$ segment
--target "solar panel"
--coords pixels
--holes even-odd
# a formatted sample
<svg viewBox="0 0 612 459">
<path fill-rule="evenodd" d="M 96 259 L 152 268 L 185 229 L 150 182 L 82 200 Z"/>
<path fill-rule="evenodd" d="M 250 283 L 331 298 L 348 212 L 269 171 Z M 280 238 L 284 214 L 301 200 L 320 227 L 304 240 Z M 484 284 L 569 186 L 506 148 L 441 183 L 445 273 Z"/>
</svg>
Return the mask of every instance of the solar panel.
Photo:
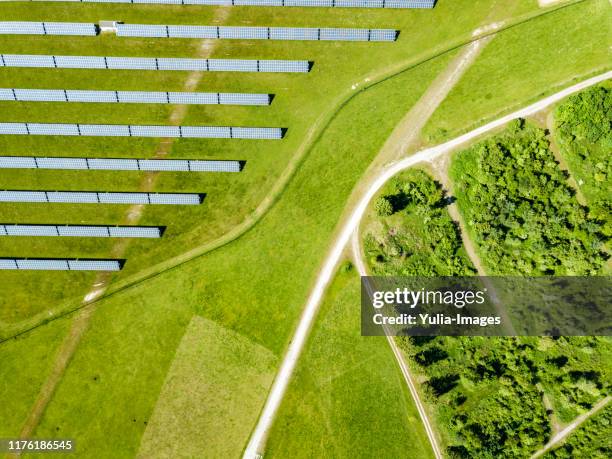
<svg viewBox="0 0 612 459">
<path fill-rule="evenodd" d="M 161 238 L 163 227 L 130 226 L 112 226 L 90 225 L 40 225 L 18 224 L 0 224 L 0 236 L 19 236 L 42 237 L 94 237 L 113 238 L 117 237 L 132 238 Z"/>
<path fill-rule="evenodd" d="M 120 262 L 116 260 L 68 260 L 69 269 L 75 271 L 119 271 L 122 267 Z"/>
<path fill-rule="evenodd" d="M 0 202 L 34 202 L 57 203 L 73 203 L 82 204 L 86 203 L 99 204 L 164 204 L 197 205 L 202 203 L 204 198 L 204 194 L 182 193 L 159 193 L 85 192 L 45 191 L 28 191 L 4 190 L 0 192 Z"/>
<path fill-rule="evenodd" d="M 353 29 L 331 28 L 288 28 L 266 27 L 237 27 L 215 26 L 193 26 L 126 24 L 118 24 L 118 36 L 129 37 L 185 38 L 210 39 L 243 39 L 248 40 L 252 39 L 269 40 L 309 40 L 316 41 L 320 40 L 349 41 L 395 41 L 398 33 L 396 30 L 384 29 Z"/>
<path fill-rule="evenodd" d="M 197 138 L 273 139 L 277 140 L 283 138 L 283 128 L 235 127 L 189 126 L 158 126 L 136 125 L 106 125 L 35 123 L 0 123 L 0 134 L 11 135 L 42 135 L 65 136 L 113 136 L 136 137 L 174 137 Z"/>
<path fill-rule="evenodd" d="M 70 2 L 97 3 L 121 3 L 144 4 L 198 5 L 242 6 L 288 7 L 295 6 L 304 7 L 369 8 L 433 8 L 435 4 L 435 0 L 63 0 Z M 30 0 L 33 1 L 63 1 L 61 0 Z"/>
<path fill-rule="evenodd" d="M 24 259 L 17 259 L 16 262 L 19 270 L 69 270 L 70 268 L 67 260 Z"/>
<path fill-rule="evenodd" d="M 78 23 L 56 22 L 33 22 L 11 21 L 0 21 L 0 34 L 38 35 L 62 35 L 85 36 L 96 36 L 98 32 L 96 25 L 92 23 Z"/>
<path fill-rule="evenodd" d="M 67 271 L 71 270 L 80 271 L 118 271 L 122 269 L 124 263 L 120 260 L 89 260 L 67 259 L 37 259 L 15 258 L 0 258 L 0 270 L 63 270 Z"/>
<path fill-rule="evenodd" d="M 52 157 L 22 157 L 0 156 L 0 169 L 47 169 L 70 170 L 117 170 L 134 171 L 138 170 L 149 171 L 180 171 L 203 172 L 240 172 L 241 168 L 240 162 L 231 160 L 226 161 L 210 160 L 165 160 L 157 159 L 151 160 L 147 159 L 87 158 Z"/>
<path fill-rule="evenodd" d="M 110 57 L 90 56 L 21 55 L 0 54 L 0 67 L 62 68 L 102 69 L 125 70 L 152 70 L 234 72 L 264 72 L 287 73 L 309 73 L 312 64 L 308 61 L 280 60 L 258 60 L 165 58 Z"/>
</svg>

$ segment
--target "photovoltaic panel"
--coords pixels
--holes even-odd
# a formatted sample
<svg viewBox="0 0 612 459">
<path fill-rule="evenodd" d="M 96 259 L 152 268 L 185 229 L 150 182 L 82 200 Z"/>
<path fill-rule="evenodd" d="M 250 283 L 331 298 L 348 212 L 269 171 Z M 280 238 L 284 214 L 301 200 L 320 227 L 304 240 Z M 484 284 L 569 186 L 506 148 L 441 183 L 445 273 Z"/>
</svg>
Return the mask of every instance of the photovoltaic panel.
<svg viewBox="0 0 612 459">
<path fill-rule="evenodd" d="M 77 271 L 117 271 L 121 270 L 124 264 L 122 260 L 97 260 L 75 259 L 50 259 L 0 258 L 0 270 L 63 270 L 68 271 L 72 270 Z"/>
<path fill-rule="evenodd" d="M 113 136 L 136 137 L 161 137 L 209 138 L 246 139 L 263 139 L 278 140 L 283 138 L 284 132 L 282 128 L 236 127 L 190 126 L 158 126 L 136 125 L 109 125 L 24 123 L 0 123 L 0 134 L 11 135 L 41 135 L 64 136 Z"/>
<path fill-rule="evenodd" d="M 281 40 L 342 41 L 395 41 L 398 34 L 397 30 L 385 29 L 354 29 L 332 28 L 309 28 L 245 27 L 215 26 L 190 26 L 130 24 L 117 24 L 118 36 L 127 37 L 187 38 L 208 39 Z"/>
<path fill-rule="evenodd" d="M 280 60 L 211 59 L 161 58 L 115 57 L 85 56 L 24 55 L 0 54 L 0 66 L 9 67 L 103 69 L 120 70 L 147 70 L 234 72 L 304 73 L 308 73 L 311 68 L 310 61 Z"/>
<path fill-rule="evenodd" d="M 354 8 L 433 8 L 435 4 L 435 0 L 63 0 L 69 2 L 98 3 L 117 3 L 150 4 L 193 5 L 247 6 L 286 7 L 296 6 L 301 7 Z M 32 1 L 62 1 L 60 0 L 29 0 Z"/>
<path fill-rule="evenodd" d="M 114 260 L 107 260 L 103 261 L 97 260 L 68 260 L 69 269 L 75 271 L 117 271 L 121 270 L 121 262 Z"/>
<path fill-rule="evenodd" d="M 241 172 L 241 161 L 227 160 L 188 160 L 136 159 L 102 158 L 80 158 L 58 157 L 26 157 L 0 156 L 0 169 L 47 169 L 70 170 L 111 170 L 134 171 L 140 170 L 147 171 L 180 171 L 203 172 Z"/>
<path fill-rule="evenodd" d="M 114 226 L 92 225 L 42 225 L 20 224 L 0 224 L 0 236 L 9 236 L 50 237 L 92 237 L 113 238 L 117 237 L 130 238 L 160 238 L 164 227 L 133 226 Z"/>
<path fill-rule="evenodd" d="M 96 36 L 98 32 L 96 25 L 92 23 L 78 23 L 56 22 L 36 22 L 8 21 L 0 21 L 0 34 L 38 35 L 61 35 L 84 36 Z"/>
<path fill-rule="evenodd" d="M 164 204 L 187 205 L 197 205 L 202 203 L 204 198 L 204 194 L 184 193 L 159 193 L 105 192 L 81 192 L 51 191 L 30 191 L 4 190 L 0 192 L 0 202 L 32 202 L 55 203 L 74 203 L 81 204 L 85 203 L 98 204 Z"/>
</svg>

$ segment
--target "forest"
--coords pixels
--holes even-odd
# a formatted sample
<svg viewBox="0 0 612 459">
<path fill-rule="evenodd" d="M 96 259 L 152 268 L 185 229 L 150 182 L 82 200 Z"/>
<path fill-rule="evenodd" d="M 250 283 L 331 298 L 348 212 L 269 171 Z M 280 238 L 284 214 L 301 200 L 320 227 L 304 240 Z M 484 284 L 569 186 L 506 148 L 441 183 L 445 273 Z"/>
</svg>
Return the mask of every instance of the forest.
<svg viewBox="0 0 612 459">
<path fill-rule="evenodd" d="M 604 232 L 607 237 L 612 237 L 612 154 L 612 89 L 608 86 L 597 86 L 570 97 L 567 101 L 557 107 L 554 116 L 554 134 L 562 155 L 568 165 L 571 175 L 575 178 L 577 186 L 588 202 L 592 216 L 605 222 Z"/>
<path fill-rule="evenodd" d="M 420 170 L 409 170 L 391 180 L 374 203 L 374 211 L 364 238 L 365 253 L 370 265 L 371 272 L 376 275 L 428 276 L 457 276 L 474 274 L 475 270 L 463 250 L 458 226 L 450 217 L 446 209 L 450 201 L 439 183 L 435 182 L 428 174 Z"/>
<path fill-rule="evenodd" d="M 612 377 L 612 340 L 608 337 L 401 337 L 396 339 L 409 358 L 414 371 L 423 382 L 422 391 L 432 410 L 447 456 L 454 458 L 528 458 L 565 426 L 609 394 Z M 518 119 L 505 131 L 459 154 L 451 166 L 457 202 L 488 272 L 497 275 L 598 275 L 604 273 L 608 255 L 605 248 L 610 236 L 604 217 L 592 209 L 590 194 L 585 204 L 580 204 L 568 178 L 555 158 L 546 131 Z M 449 216 L 446 207 L 452 200 L 426 172 L 413 170 L 401 174 L 389 183 L 374 203 L 364 231 L 364 246 L 371 272 L 378 275 L 470 275 L 476 273 L 463 247 L 458 226 Z M 560 445 L 546 454 L 546 458 L 592 457 L 610 457 L 611 411 L 608 407 L 589 420 Z"/>
<path fill-rule="evenodd" d="M 441 430 L 450 457 L 467 458 L 528 457 L 551 438 L 554 433 L 552 429 L 570 422 L 578 415 L 587 410 L 609 393 L 612 374 L 609 361 L 604 360 L 612 353 L 612 340 L 600 337 L 532 337 L 500 338 L 412 337 L 398 339 L 403 349 L 417 366 L 417 372 L 426 375 L 425 396 L 435 408 L 437 424 Z M 590 435 L 596 435 L 594 427 Z M 605 429 L 597 434 L 605 435 Z"/>
<path fill-rule="evenodd" d="M 569 459 L 578 458 L 601 459 L 609 459 L 612 455 L 612 443 L 610 440 L 612 437 L 612 405 L 608 405 L 594 416 L 588 420 L 558 448 L 552 450 L 542 457 L 545 459 Z"/>
<path fill-rule="evenodd" d="M 454 183 L 454 191 L 470 235 L 479 248 L 479 253 L 490 275 L 595 275 L 601 273 L 608 256 L 605 250 L 606 237 L 603 222 L 577 201 L 575 190 L 568 183 L 568 174 L 561 169 L 552 152 L 546 131 L 531 125 L 522 120 L 514 120 L 506 131 L 482 142 L 457 155 L 451 166 L 450 173 Z"/>
</svg>

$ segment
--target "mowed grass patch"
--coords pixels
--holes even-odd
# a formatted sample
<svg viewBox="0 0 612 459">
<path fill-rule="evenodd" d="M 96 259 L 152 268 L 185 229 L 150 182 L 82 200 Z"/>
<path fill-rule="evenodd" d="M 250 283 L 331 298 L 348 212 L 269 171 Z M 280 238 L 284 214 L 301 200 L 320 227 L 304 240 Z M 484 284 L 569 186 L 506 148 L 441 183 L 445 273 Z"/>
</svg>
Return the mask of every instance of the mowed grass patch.
<svg viewBox="0 0 612 459">
<path fill-rule="evenodd" d="M 255 423 L 259 408 L 265 399 L 275 373 L 276 357 L 267 349 L 206 319 L 195 316 L 187 329 L 176 354 L 148 425 L 142 439 L 138 456 L 148 458 L 185 457 L 239 457 L 250 433 L 250 426 Z"/>
<path fill-rule="evenodd" d="M 432 142 L 438 142 L 474 128 L 484 122 L 525 105 L 525 101 L 532 101 L 540 98 L 545 94 L 552 93 L 593 73 L 609 69 L 612 56 L 610 26 L 612 19 L 612 8 L 607 0 L 588 0 L 542 17 L 536 18 L 501 33 L 485 48 L 482 54 L 466 73 L 430 119 L 423 132 L 424 138 Z"/>
<path fill-rule="evenodd" d="M 71 321 L 67 319 L 62 319 L 56 321 L 40 330 L 20 336 L 2 344 L 0 351 L 0 438 L 16 438 L 20 433 L 22 427 L 26 420 L 44 382 L 49 375 L 58 349 Z"/>
<path fill-rule="evenodd" d="M 265 456 L 275 458 L 297 457 L 344 458 L 393 458 L 400 457 L 423 458 L 433 457 L 425 431 L 389 345 L 384 337 L 361 337 L 360 330 L 359 275 L 346 264 L 336 277 L 325 298 L 311 334 L 281 406 L 268 440 Z"/>
<path fill-rule="evenodd" d="M 309 130 L 351 92 L 351 86 L 369 75 L 424 58 L 469 36 L 499 1 L 443 2 L 432 11 L 329 11 L 325 9 L 231 8 L 225 25 L 390 27 L 402 30 L 397 43 L 280 42 L 216 40 L 210 53 L 215 58 L 306 59 L 316 62 L 308 75 L 203 73 L 198 91 L 247 92 L 268 92 L 276 95 L 271 107 L 232 107 L 218 106 L 190 107 L 182 124 L 287 127 L 287 137 L 281 141 L 218 140 L 181 139 L 173 143 L 168 158 L 237 159 L 248 162 L 241 174 L 160 174 L 155 183 L 155 191 L 208 193 L 204 206 L 183 208 L 162 206 L 145 208 L 140 224 L 169 226 L 163 241 L 132 241 L 125 256 L 129 259 L 124 271 L 113 279 L 122 280 L 149 266 L 215 239 L 243 221 L 260 203 L 300 148 Z M 93 21 L 112 18 L 134 23 L 175 23 L 218 24 L 221 16 L 218 8 L 176 7 L 165 5 L 56 5 L 8 3 L 2 7 L 9 20 Z M 195 57 L 201 44 L 199 40 L 103 37 L 30 37 L 6 36 L 0 38 L 1 52 L 44 54 L 183 57 Z M 171 72 L 1 68 L 0 83 L 1 87 L 19 87 L 139 90 L 181 90 L 189 72 Z M 0 105 L 0 121 L 20 121 L 131 124 L 168 124 L 171 107 L 149 105 L 4 103 Z M 80 138 L 1 136 L 0 147 L 4 154 L 149 158 L 159 149 L 159 139 Z M 43 273 L 23 274 L 18 282 L 11 282 L 11 296 L 30 298 L 10 310 L 4 296 L 0 301 L 1 320 L 14 324 L 62 303 L 79 301 L 91 287 L 91 278 L 62 277 L 51 284 Z M 0 188 L 133 191 L 143 184 L 144 174 L 120 172 L 19 171 L 2 176 Z M 1 204 L 0 211 L 11 222 L 120 224 L 127 210 L 125 206 L 95 206 Z M 114 241 L 71 239 L 12 238 L 0 242 L 0 252 L 7 256 L 102 257 L 109 255 Z M 531 9 L 532 5 L 516 7 L 517 12 Z"/>
</svg>

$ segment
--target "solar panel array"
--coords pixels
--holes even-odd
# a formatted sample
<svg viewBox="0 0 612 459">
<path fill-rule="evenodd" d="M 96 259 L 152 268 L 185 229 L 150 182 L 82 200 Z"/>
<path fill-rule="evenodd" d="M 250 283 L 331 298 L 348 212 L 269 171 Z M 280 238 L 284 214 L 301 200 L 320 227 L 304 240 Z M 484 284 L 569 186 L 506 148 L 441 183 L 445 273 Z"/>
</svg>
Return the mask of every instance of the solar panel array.
<svg viewBox="0 0 612 459">
<path fill-rule="evenodd" d="M 165 126 L 143 125 L 102 125 L 78 124 L 30 123 L 0 123 L 0 135 L 41 135 L 64 136 L 98 136 L 133 137 L 186 138 L 216 138 L 239 139 L 261 139 L 278 140 L 283 138 L 284 133 L 282 128 L 231 127 L 195 126 Z"/>
<path fill-rule="evenodd" d="M 251 39 L 274 40 L 301 40 L 324 41 L 353 41 L 392 42 L 396 40 L 399 31 L 388 29 L 360 29 L 338 28 L 299 28 L 277 27 L 237 27 L 215 26 L 186 26 L 164 25 L 124 24 L 117 24 L 117 35 L 123 37 L 187 38 L 210 39 Z"/>
<path fill-rule="evenodd" d="M 33 259 L 11 258 L 0 258 L 0 270 L 62 270 L 85 271 L 121 271 L 123 263 L 118 260 L 88 260 L 66 259 Z"/>
<path fill-rule="evenodd" d="M 257 6 L 280 7 L 326 7 L 349 8 L 389 8 L 393 9 L 414 8 L 433 8 L 435 4 L 435 0 L 29 0 L 32 1 L 58 1 L 92 3 L 117 3 L 140 4 L 161 4 L 184 5 L 208 5 L 231 6 Z"/>
<path fill-rule="evenodd" d="M 245 72 L 276 73 L 309 73 L 311 66 L 311 62 L 302 60 L 254 60 L 232 59 L 206 59 L 172 58 L 113 57 L 95 56 L 73 56 L 0 54 L 0 66 L 9 67 L 91 69 L 173 71 Z"/>
<path fill-rule="evenodd" d="M 127 192 L 102 192 L 60 191 L 28 191 L 4 190 L 0 192 L 0 202 L 21 202 L 54 203 L 97 204 L 142 204 L 165 205 L 198 205 L 202 203 L 204 198 L 204 194 L 186 193 L 149 193 Z"/>
<path fill-rule="evenodd" d="M 99 33 L 96 25 L 92 23 L 78 23 L 56 22 L 26 22 L 14 21 L 10 22 L 0 21 L 0 34 L 53 35 L 91 36 L 95 36 Z"/>
<path fill-rule="evenodd" d="M 32 236 L 37 237 L 41 236 L 48 237 L 98 237 L 115 238 L 119 237 L 124 238 L 160 238 L 164 229 L 160 227 L 132 226 L 110 226 L 88 225 L 41 225 L 19 224 L 0 224 L 0 236 Z"/>
<path fill-rule="evenodd" d="M 271 103 L 272 98 L 270 94 L 224 93 L 155 92 L 137 91 L 114 91 L 43 89 L 28 89 L 0 88 L 0 100 L 26 102 L 79 102 L 102 103 L 144 103 L 167 104 L 191 104 L 214 105 L 234 105 L 265 106 Z"/>
<path fill-rule="evenodd" d="M 91 170 L 162 171 L 195 172 L 240 172 L 242 168 L 240 161 L 198 160 L 172 160 L 124 159 L 113 158 L 109 159 L 87 158 L 53 157 L 30 157 L 0 156 L 0 169 L 45 169 L 68 170 Z"/>
</svg>

